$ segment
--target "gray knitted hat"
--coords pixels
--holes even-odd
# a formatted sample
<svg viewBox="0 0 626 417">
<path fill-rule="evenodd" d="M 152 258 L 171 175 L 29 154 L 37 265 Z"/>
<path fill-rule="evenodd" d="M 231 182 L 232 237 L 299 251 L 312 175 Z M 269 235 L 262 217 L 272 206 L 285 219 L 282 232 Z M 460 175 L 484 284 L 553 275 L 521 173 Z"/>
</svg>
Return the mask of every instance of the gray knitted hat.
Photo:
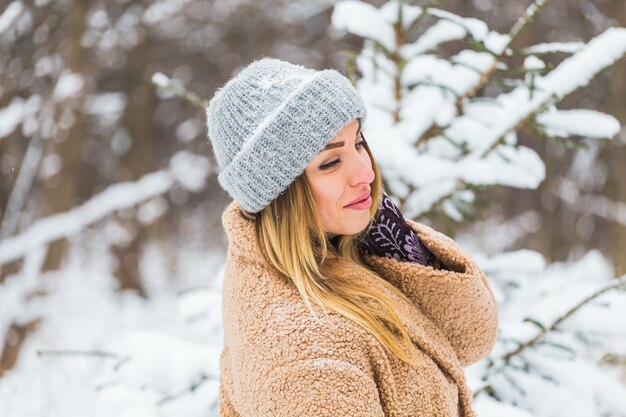
<svg viewBox="0 0 626 417">
<path fill-rule="evenodd" d="M 208 133 L 219 167 L 218 182 L 243 209 L 251 213 L 259 212 L 288 187 L 334 136 L 347 124 L 356 118 L 364 120 L 366 116 L 366 108 L 358 92 L 346 77 L 332 69 L 318 71 L 274 58 L 262 58 L 251 63 L 216 91 L 206 110 Z"/>
</svg>

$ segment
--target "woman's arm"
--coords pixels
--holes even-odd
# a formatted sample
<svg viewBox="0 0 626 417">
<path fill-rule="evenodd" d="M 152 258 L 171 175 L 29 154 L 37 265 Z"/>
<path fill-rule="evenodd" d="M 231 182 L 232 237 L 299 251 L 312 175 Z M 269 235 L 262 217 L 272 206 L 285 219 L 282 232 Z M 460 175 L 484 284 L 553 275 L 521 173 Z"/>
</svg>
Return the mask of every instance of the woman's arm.
<svg viewBox="0 0 626 417">
<path fill-rule="evenodd" d="M 411 262 L 403 262 L 393 258 L 369 254 L 363 254 L 364 261 L 384 278 L 402 291 L 444 332 L 454 349 L 461 364 L 466 366 L 477 361 L 485 356 L 491 351 L 496 339 L 498 322 L 497 306 L 492 291 L 484 274 L 470 257 L 449 237 L 425 225 L 410 220 L 406 220 L 425 246 L 443 265 L 442 270 Z"/>
</svg>

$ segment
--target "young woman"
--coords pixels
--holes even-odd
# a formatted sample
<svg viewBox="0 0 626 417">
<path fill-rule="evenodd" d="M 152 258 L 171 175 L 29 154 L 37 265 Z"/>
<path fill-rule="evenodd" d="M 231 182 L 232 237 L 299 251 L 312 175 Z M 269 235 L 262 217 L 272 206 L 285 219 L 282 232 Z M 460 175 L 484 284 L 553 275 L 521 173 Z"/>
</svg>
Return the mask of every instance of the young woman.
<svg viewBox="0 0 626 417">
<path fill-rule="evenodd" d="M 462 368 L 486 356 L 495 342 L 497 330 L 497 307 L 487 280 L 474 261 L 446 235 L 404 217 L 383 191 L 380 172 L 360 129 L 367 113 L 363 101 L 348 79 L 334 70 L 317 71 L 272 58 L 263 58 L 248 65 L 216 92 L 207 109 L 208 132 L 220 169 L 218 181 L 234 200 L 221 216 L 229 242 L 223 286 L 224 347 L 220 357 L 219 412 L 226 417 L 281 416 L 377 416 L 474 416 L 471 394 Z"/>
</svg>

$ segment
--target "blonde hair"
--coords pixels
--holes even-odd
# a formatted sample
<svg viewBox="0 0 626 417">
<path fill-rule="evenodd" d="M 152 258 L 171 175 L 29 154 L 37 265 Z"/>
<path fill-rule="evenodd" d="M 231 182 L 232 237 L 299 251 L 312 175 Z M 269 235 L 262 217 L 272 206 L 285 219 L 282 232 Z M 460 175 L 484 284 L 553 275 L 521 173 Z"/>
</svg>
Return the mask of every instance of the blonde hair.
<svg viewBox="0 0 626 417">
<path fill-rule="evenodd" d="M 367 227 L 357 235 L 338 235 L 336 247 L 330 243 L 315 207 L 315 203 L 305 173 L 301 174 L 286 190 L 261 211 L 252 215 L 255 219 L 256 236 L 262 251 L 268 262 L 294 284 L 310 311 L 314 314 L 311 303 L 338 313 L 359 325 L 371 334 L 381 343 L 385 350 L 410 365 L 414 365 L 417 351 L 410 338 L 407 329 L 393 307 L 393 302 L 389 297 L 374 290 L 365 283 L 343 276 L 342 271 L 351 268 L 357 272 L 378 280 L 388 289 L 405 300 L 411 302 L 404 294 L 369 268 L 358 253 L 358 239 L 371 227 L 383 190 L 382 181 L 379 170 L 368 145 L 364 145 L 371 160 L 375 178 L 371 185 L 373 204 L 369 211 L 370 221 Z M 328 263 L 327 255 L 331 251 L 339 257 Z M 404 351 L 403 347 L 409 350 L 409 355 Z"/>
</svg>

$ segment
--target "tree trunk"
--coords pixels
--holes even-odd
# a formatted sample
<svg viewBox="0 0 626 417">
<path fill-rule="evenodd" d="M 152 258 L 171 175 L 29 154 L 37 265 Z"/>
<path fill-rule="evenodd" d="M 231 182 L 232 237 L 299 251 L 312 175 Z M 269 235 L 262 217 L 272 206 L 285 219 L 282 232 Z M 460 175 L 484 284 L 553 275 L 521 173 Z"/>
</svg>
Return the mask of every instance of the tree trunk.
<svg viewBox="0 0 626 417">
<path fill-rule="evenodd" d="M 123 181 L 132 181 L 153 170 L 156 165 L 154 161 L 154 144 L 151 128 L 151 117 L 154 111 L 153 89 L 146 79 L 146 65 L 150 62 L 148 54 L 148 40 L 144 39 L 127 55 L 128 59 L 125 73 L 124 86 L 128 99 L 128 106 L 125 113 L 124 124 L 129 130 L 132 141 L 131 147 L 122 159 L 118 180 Z M 147 240 L 147 228 L 138 223 L 135 214 L 121 221 L 133 232 L 133 239 L 125 246 L 113 246 L 112 251 L 117 259 L 117 266 L 114 273 L 120 284 L 120 289 L 136 289 L 140 294 L 145 295 L 142 285 L 139 266 L 142 248 Z"/>
<path fill-rule="evenodd" d="M 52 138 L 48 139 L 46 153 L 57 153 L 62 159 L 63 164 L 60 172 L 55 175 L 51 184 L 46 184 L 44 188 L 43 213 L 44 217 L 50 215 L 70 210 L 74 206 L 80 181 L 84 181 L 89 174 L 89 169 L 81 159 L 81 152 L 86 130 L 84 116 L 79 112 L 75 112 L 75 123 L 70 129 L 65 139 L 59 142 Z M 82 73 L 86 63 L 86 54 L 80 43 L 84 28 L 89 2 L 72 2 L 68 16 L 68 32 L 67 36 L 68 44 L 66 61 L 68 69 L 75 73 Z M 59 269 L 68 245 L 65 238 L 52 243 L 49 247 L 46 259 L 43 265 L 43 271 Z"/>
<path fill-rule="evenodd" d="M 622 131 L 607 148 L 608 152 L 610 180 L 607 185 L 607 196 L 616 203 L 626 204 L 626 130 L 626 97 L 624 93 L 626 89 L 626 62 L 623 58 L 615 64 L 611 70 L 611 77 L 613 81 L 611 103 L 612 114 L 619 119 L 622 126 Z M 609 234 L 610 242 L 610 255 L 614 265 L 616 275 L 620 276 L 626 273 L 626 225 L 615 222 Z M 612 0 L 609 4 L 609 16 L 616 20 L 621 27 L 626 27 L 626 5 L 623 0 Z"/>
</svg>

